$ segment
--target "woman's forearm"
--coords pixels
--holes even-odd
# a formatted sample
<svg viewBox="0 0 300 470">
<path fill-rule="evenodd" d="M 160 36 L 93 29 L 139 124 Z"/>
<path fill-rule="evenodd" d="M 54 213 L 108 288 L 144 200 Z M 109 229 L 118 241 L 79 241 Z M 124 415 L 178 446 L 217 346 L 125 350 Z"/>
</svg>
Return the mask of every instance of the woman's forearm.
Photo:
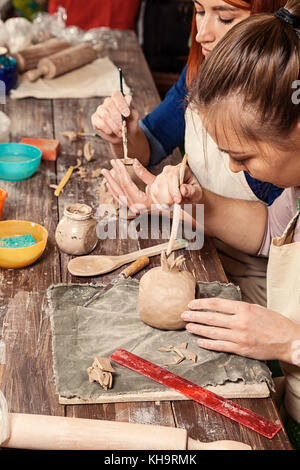
<svg viewBox="0 0 300 470">
<path fill-rule="evenodd" d="M 148 140 L 141 128 L 138 128 L 134 134 L 128 134 L 127 138 L 128 154 L 128 158 L 134 158 L 138 159 L 143 166 L 148 166 L 150 161 L 150 148 Z M 123 144 L 122 142 L 117 144 L 110 144 L 113 154 L 118 157 L 124 157 Z"/>
<path fill-rule="evenodd" d="M 249 254 L 257 254 L 261 246 L 264 236 L 267 218 L 267 208 L 263 203 L 233 199 L 217 195 L 207 190 L 203 189 L 203 198 L 201 203 L 204 204 L 204 227 L 201 227 L 201 221 L 197 221 L 196 212 L 196 204 L 193 208 L 193 214 L 194 224 L 207 235 L 218 238 L 233 247 Z"/>
</svg>

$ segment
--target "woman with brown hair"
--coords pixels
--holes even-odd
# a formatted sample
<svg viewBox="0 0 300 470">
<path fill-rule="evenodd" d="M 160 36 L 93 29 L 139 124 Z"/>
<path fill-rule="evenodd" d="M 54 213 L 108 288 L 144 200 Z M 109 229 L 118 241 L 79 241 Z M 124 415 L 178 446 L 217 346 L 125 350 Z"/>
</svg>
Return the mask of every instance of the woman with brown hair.
<svg viewBox="0 0 300 470">
<path fill-rule="evenodd" d="M 191 47 L 187 65 L 179 80 L 170 91 L 163 102 L 151 113 L 140 121 L 137 111 L 133 108 L 130 96 L 123 97 L 120 92 L 116 92 L 111 98 L 107 98 L 92 117 L 93 124 L 98 133 L 111 144 L 114 154 L 123 157 L 121 130 L 121 114 L 126 115 L 128 134 L 128 153 L 130 157 L 136 156 L 145 166 L 159 163 L 178 146 L 185 145 L 185 151 L 188 155 L 189 166 L 202 186 L 220 195 L 247 200 L 260 201 L 271 204 L 282 190 L 271 184 L 253 178 L 246 171 L 234 176 L 228 169 L 228 154 L 225 160 L 214 141 L 209 137 L 204 139 L 201 118 L 189 107 L 185 107 L 185 96 L 195 79 L 200 68 L 219 41 L 232 27 L 250 15 L 260 12 L 273 12 L 282 5 L 282 0 L 194 0 L 195 7 L 191 33 Z M 231 280 L 240 285 L 244 299 L 266 305 L 265 282 L 266 260 L 243 254 L 217 241 L 220 256 L 226 273 Z M 126 181 L 121 179 L 122 172 L 118 170 L 115 174 L 119 177 L 117 183 L 126 193 Z M 113 174 L 103 171 L 111 190 Z M 139 193 L 136 192 L 135 202 L 139 204 Z M 154 178 L 149 176 L 146 183 L 153 182 Z M 112 161 L 113 168 L 118 165 L 118 161 Z M 137 174 L 143 169 L 136 168 Z"/>
<path fill-rule="evenodd" d="M 235 173 L 246 171 L 255 178 L 273 183 L 285 190 L 269 208 L 261 203 L 223 197 L 203 188 L 192 178 L 190 170 L 186 171 L 184 185 L 178 186 L 178 167 L 169 167 L 169 179 L 159 176 L 160 181 L 155 181 L 152 192 L 160 203 L 188 202 L 205 205 L 205 232 L 246 253 L 269 257 L 267 277 L 268 308 L 244 302 L 219 299 L 198 299 L 191 302 L 182 317 L 187 322 L 186 329 L 200 338 L 196 341 L 200 347 L 218 351 L 224 351 L 263 360 L 278 359 L 285 374 L 285 388 L 284 403 L 287 414 L 287 428 L 291 441 L 300 450 L 300 203 L 300 39 L 300 0 L 291 0 L 274 15 L 268 14 L 254 15 L 233 28 L 216 47 L 201 69 L 191 96 L 192 105 L 202 117 L 204 126 L 222 151 L 229 155 L 229 169 Z M 168 187 L 164 199 L 159 196 L 158 183 Z"/>
</svg>

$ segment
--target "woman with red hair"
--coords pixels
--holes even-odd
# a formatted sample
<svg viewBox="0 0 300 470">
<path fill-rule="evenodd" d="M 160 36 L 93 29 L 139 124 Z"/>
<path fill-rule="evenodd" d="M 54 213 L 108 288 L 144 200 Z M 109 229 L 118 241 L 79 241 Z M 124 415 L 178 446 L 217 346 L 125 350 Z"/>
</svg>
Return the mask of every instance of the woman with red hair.
<svg viewBox="0 0 300 470">
<path fill-rule="evenodd" d="M 189 166 L 201 186 L 222 196 L 255 201 L 262 201 L 270 205 L 276 197 L 280 195 L 282 190 L 271 184 L 259 181 L 251 177 L 246 171 L 235 175 L 229 171 L 227 163 L 229 156 L 223 156 L 214 141 L 207 135 L 207 141 L 203 141 L 203 128 L 200 116 L 189 107 L 185 107 L 185 97 L 197 75 L 202 63 L 218 43 L 232 27 L 255 13 L 276 11 L 284 2 L 280 0 L 194 0 L 195 7 L 191 33 L 191 47 L 187 65 L 178 81 L 169 92 L 162 103 L 151 113 L 139 122 L 139 115 L 132 105 L 130 96 L 123 97 L 120 92 L 115 92 L 111 98 L 107 98 L 92 117 L 92 123 L 99 134 L 111 144 L 114 153 L 118 156 L 123 156 L 121 125 L 121 114 L 127 118 L 128 155 L 137 158 L 144 166 L 158 164 L 178 146 L 185 146 L 185 151 L 188 155 Z M 267 261 L 246 255 L 217 242 L 224 268 L 231 280 L 240 285 L 245 300 L 266 305 L 265 280 Z M 119 181 L 114 180 L 113 175 L 104 169 L 103 173 L 114 196 L 118 198 L 122 194 L 127 194 L 126 181 L 121 179 L 121 171 L 115 172 Z M 135 203 L 140 203 L 140 193 L 136 192 Z M 142 176 L 146 170 L 141 167 L 136 170 Z M 121 191 L 112 190 L 118 186 Z M 208 152 L 204 156 L 204 147 Z M 113 166 L 119 163 L 112 161 Z"/>
</svg>

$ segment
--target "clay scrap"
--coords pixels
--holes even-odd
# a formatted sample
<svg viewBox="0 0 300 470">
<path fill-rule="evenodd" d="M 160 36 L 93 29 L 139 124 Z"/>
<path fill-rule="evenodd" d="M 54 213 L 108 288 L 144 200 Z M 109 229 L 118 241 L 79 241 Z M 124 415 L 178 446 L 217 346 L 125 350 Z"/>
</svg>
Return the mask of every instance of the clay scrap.
<svg viewBox="0 0 300 470">
<path fill-rule="evenodd" d="M 91 367 L 87 369 L 88 374 L 90 383 L 94 382 L 98 382 L 105 390 L 111 389 L 113 384 L 113 378 L 112 374 L 116 372 L 111 365 L 109 358 L 99 357 L 95 357 L 94 361 Z"/>
<path fill-rule="evenodd" d="M 186 351 L 187 349 L 188 343 L 186 342 L 184 343 L 183 343 L 177 347 L 171 345 L 168 347 L 160 347 L 159 346 L 158 351 L 163 352 L 172 352 L 176 354 L 176 356 L 173 356 L 173 361 L 169 362 L 164 362 L 164 365 L 170 366 L 171 365 L 177 365 L 184 361 L 186 359 L 187 359 L 194 362 L 195 364 L 197 361 L 197 354 L 194 354 L 196 353 L 190 351 Z M 183 351 L 181 350 L 185 350 L 185 354 Z"/>
</svg>

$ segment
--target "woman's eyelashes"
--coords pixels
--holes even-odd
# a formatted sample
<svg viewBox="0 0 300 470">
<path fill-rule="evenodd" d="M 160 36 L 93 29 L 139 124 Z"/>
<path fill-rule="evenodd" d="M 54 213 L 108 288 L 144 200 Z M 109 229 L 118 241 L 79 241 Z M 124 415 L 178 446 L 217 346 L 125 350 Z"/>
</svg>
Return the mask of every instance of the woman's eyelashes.
<svg viewBox="0 0 300 470">
<path fill-rule="evenodd" d="M 219 17 L 218 16 L 218 20 L 223 24 L 231 24 L 234 20 L 234 18 L 226 19 Z M 196 10 L 196 15 L 203 17 L 205 16 L 205 11 Z"/>
</svg>

